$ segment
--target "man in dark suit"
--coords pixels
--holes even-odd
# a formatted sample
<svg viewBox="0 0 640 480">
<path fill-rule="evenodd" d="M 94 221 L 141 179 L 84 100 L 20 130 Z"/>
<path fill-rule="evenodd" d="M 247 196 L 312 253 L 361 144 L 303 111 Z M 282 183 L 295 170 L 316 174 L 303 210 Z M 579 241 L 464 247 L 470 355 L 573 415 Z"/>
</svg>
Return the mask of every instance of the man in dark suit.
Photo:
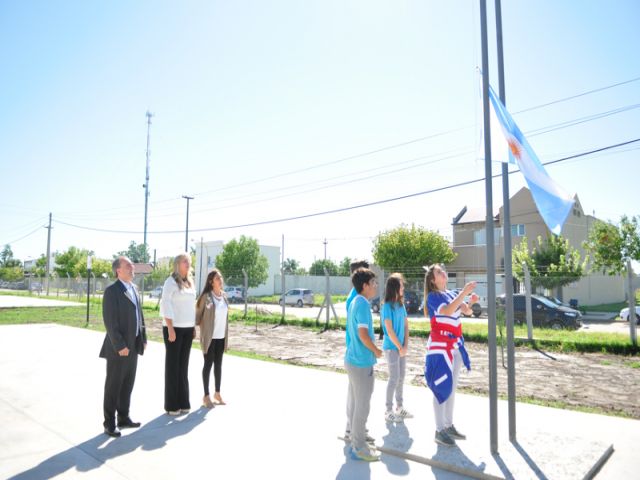
<svg viewBox="0 0 640 480">
<path fill-rule="evenodd" d="M 107 332 L 99 355 L 107 361 L 106 378 L 104 392 L 104 433 L 113 437 L 118 437 L 122 434 L 119 429 L 140 427 L 140 423 L 132 421 L 129 415 L 130 401 L 135 380 L 137 364 L 137 356 L 143 354 L 147 341 L 140 297 L 133 282 L 134 266 L 127 257 L 121 256 L 113 261 L 112 267 L 117 280 L 105 290 L 103 298 L 103 320 Z"/>
</svg>

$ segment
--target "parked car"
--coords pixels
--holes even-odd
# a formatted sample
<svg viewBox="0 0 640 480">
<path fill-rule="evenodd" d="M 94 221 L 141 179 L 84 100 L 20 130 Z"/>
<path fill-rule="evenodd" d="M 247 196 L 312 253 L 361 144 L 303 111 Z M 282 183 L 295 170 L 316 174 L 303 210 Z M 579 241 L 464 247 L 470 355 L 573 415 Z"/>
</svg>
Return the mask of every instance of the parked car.
<svg viewBox="0 0 640 480">
<path fill-rule="evenodd" d="M 224 289 L 227 295 L 227 298 L 230 303 L 240 303 L 244 302 L 245 296 L 244 288 L 235 286 L 228 286 Z"/>
<path fill-rule="evenodd" d="M 162 294 L 163 287 L 160 286 L 155 288 L 149 292 L 149 297 L 152 298 L 160 298 Z"/>
<path fill-rule="evenodd" d="M 582 316 L 580 312 L 571 308 L 556 304 L 545 297 L 540 295 L 531 295 L 532 317 L 532 322 L 533 326 L 556 329 L 580 329 Z M 526 323 L 526 315 L 525 294 L 514 294 L 513 298 L 514 314 L 514 322 L 522 324 Z M 505 300 L 505 295 L 503 294 L 496 298 L 498 307 L 504 308 Z"/>
<path fill-rule="evenodd" d="M 373 313 L 379 313 L 380 311 L 380 298 L 381 297 L 377 296 L 370 300 L 371 309 Z"/>
<path fill-rule="evenodd" d="M 405 308 L 409 314 L 416 313 L 418 312 L 420 307 L 421 301 L 417 293 L 413 291 L 404 291 L 404 304 Z"/>
<path fill-rule="evenodd" d="M 282 305 L 283 301 L 289 305 L 295 305 L 299 307 L 306 305 L 312 306 L 314 302 L 313 292 L 309 289 L 298 288 L 294 288 L 286 292 L 283 299 L 282 295 L 279 300 L 279 304 Z"/>
<path fill-rule="evenodd" d="M 420 312 L 421 305 L 421 301 L 419 296 L 416 292 L 410 291 L 404 291 L 404 305 L 406 310 L 408 314 Z M 377 296 L 370 300 L 371 309 L 373 313 L 380 313 L 380 298 L 381 297 Z"/>
<path fill-rule="evenodd" d="M 629 321 L 629 308 L 627 307 L 621 310 L 619 315 L 620 315 L 621 320 L 625 321 Z M 640 324 L 640 306 L 635 306 L 636 318 L 636 322 L 639 326 Z"/>
<path fill-rule="evenodd" d="M 32 282 L 30 286 L 30 291 L 35 292 L 42 292 L 43 288 L 42 284 L 39 282 Z"/>
</svg>

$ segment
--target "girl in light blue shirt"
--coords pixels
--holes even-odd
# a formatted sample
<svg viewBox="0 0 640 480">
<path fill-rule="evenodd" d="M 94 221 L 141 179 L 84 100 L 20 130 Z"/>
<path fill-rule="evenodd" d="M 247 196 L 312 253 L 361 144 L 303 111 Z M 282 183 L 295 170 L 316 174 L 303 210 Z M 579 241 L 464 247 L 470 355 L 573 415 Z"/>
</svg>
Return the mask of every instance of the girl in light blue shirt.
<svg viewBox="0 0 640 480">
<path fill-rule="evenodd" d="M 386 404 L 385 421 L 390 422 L 400 422 L 407 418 L 411 418 L 412 414 L 403 407 L 403 388 L 406 369 L 406 357 L 409 339 L 409 327 L 407 317 L 407 312 L 404 306 L 404 279 L 401 273 L 393 273 L 387 280 L 385 287 L 385 295 L 384 304 L 381 311 L 381 322 L 384 335 L 383 350 L 387 363 L 389 375 L 386 396 Z M 393 410 L 393 398 L 395 392 L 396 410 Z"/>
</svg>

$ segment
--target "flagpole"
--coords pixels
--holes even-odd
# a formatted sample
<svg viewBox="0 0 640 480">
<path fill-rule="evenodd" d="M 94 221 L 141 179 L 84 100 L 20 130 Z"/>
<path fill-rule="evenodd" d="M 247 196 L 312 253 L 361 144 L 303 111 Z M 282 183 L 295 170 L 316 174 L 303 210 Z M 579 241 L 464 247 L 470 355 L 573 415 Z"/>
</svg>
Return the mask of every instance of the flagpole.
<svg viewBox="0 0 640 480">
<path fill-rule="evenodd" d="M 504 256 L 504 275 L 505 309 L 507 344 L 507 381 L 509 438 L 511 442 L 516 442 L 516 383 L 515 360 L 514 331 L 513 290 L 512 259 L 512 246 L 510 200 L 509 175 L 508 163 L 503 161 L 502 166 L 503 214 L 502 222 L 503 226 Z M 497 54 L 499 89 L 499 96 L 502 102 L 506 107 L 502 25 L 501 0 L 495 0 Z"/>
<path fill-rule="evenodd" d="M 489 412 L 490 434 L 490 449 L 492 454 L 498 454 L 497 397 L 497 362 L 496 327 L 495 254 L 492 183 L 491 140 L 490 126 L 489 95 L 487 21 L 486 0 L 480 0 L 481 29 L 482 59 L 482 93 L 484 128 L 485 180 L 486 206 L 486 250 L 487 272 L 487 293 L 489 376 Z"/>
</svg>

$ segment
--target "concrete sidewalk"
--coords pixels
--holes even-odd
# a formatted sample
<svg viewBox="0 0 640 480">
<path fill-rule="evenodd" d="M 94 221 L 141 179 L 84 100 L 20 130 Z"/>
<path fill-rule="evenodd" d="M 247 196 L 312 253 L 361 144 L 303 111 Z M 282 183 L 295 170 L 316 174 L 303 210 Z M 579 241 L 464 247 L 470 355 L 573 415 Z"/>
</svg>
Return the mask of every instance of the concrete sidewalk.
<svg viewBox="0 0 640 480">
<path fill-rule="evenodd" d="M 104 334 L 56 325 L 13 325 L 0 327 L 0 415 L 3 420 L 0 435 L 0 478 L 40 479 L 85 477 L 90 478 L 164 479 L 217 476 L 224 478 L 304 479 L 463 478 L 457 475 L 385 454 L 380 463 L 368 464 L 350 459 L 344 444 L 336 438 L 343 433 L 345 420 L 346 377 L 342 374 L 226 356 L 222 392 L 228 404 L 209 411 L 200 407 L 202 354 L 193 349 L 190 370 L 192 413 L 176 419 L 163 414 L 163 345 L 152 342 L 140 361 L 130 416 L 144 425 L 138 430 L 126 430 L 122 438 L 112 439 L 102 434 L 101 411 L 105 362 L 97 356 Z M 500 402 L 500 456 L 491 456 L 488 447 L 488 399 L 458 394 L 456 403 L 456 425 L 469 436 L 455 448 L 438 447 L 433 441 L 434 426 L 430 392 L 424 388 L 406 386 L 405 404 L 416 416 L 402 424 L 387 426 L 383 420 L 385 381 L 376 383 L 368 429 L 378 445 L 454 464 L 501 477 L 523 479 L 581 479 L 611 443 L 616 450 L 597 478 L 622 479 L 640 477 L 640 421 L 517 404 L 519 444 L 508 443 L 506 429 L 506 403 Z"/>
<path fill-rule="evenodd" d="M 75 306 L 82 306 L 82 303 L 68 301 L 58 300 L 44 299 L 36 297 L 17 296 L 7 295 L 0 295 L 0 308 L 36 307 L 52 307 Z"/>
</svg>

